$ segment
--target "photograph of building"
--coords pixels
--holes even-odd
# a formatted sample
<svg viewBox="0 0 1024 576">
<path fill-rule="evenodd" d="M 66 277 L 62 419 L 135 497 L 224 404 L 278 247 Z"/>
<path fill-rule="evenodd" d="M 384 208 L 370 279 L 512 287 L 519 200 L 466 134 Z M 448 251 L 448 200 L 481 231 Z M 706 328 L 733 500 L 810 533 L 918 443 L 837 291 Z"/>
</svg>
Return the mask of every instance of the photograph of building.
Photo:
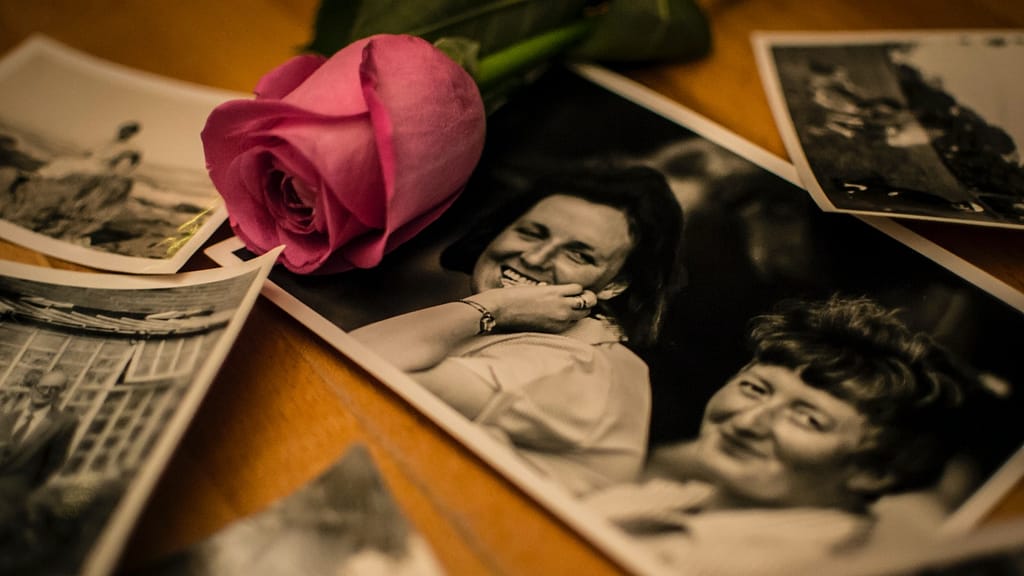
<svg viewBox="0 0 1024 576">
<path fill-rule="evenodd" d="M 76 570 L 95 543 L 132 483 L 181 408 L 184 397 L 194 388 L 199 371 L 218 350 L 222 350 L 225 331 L 256 276 L 252 272 L 218 282 L 153 289 L 104 289 L 42 283 L 11 277 L 0 277 L 0 572 Z"/>
</svg>

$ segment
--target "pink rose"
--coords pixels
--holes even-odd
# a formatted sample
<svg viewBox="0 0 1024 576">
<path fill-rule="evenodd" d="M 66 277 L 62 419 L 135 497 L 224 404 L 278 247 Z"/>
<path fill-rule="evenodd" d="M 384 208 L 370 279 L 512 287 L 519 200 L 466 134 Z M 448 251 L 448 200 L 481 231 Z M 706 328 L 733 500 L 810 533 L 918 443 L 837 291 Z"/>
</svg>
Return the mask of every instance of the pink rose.
<svg viewBox="0 0 1024 576">
<path fill-rule="evenodd" d="M 260 254 L 284 243 L 282 262 L 293 273 L 326 273 L 376 266 L 384 255 L 415 235 L 444 212 L 458 196 L 480 158 L 485 136 L 485 114 L 479 91 L 471 76 L 446 55 L 421 38 L 404 35 L 377 35 L 352 43 L 328 59 L 312 55 L 297 56 L 264 76 L 255 88 L 256 99 L 228 101 L 212 111 L 201 135 L 211 180 L 224 198 L 233 230 L 249 249 Z"/>
</svg>

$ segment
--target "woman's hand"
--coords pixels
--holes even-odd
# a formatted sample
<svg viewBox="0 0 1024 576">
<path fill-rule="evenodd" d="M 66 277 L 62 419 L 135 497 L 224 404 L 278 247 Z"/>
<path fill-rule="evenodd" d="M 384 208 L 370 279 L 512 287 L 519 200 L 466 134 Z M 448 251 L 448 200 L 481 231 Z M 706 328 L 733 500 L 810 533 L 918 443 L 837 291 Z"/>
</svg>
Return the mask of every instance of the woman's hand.
<svg viewBox="0 0 1024 576">
<path fill-rule="evenodd" d="M 453 301 L 382 320 L 352 331 L 351 335 L 375 351 L 386 360 L 407 372 L 416 372 L 432 368 L 440 363 L 457 347 L 479 333 L 480 312 L 462 302 Z M 475 294 L 468 298 L 486 308 L 494 316 L 496 329 L 504 332 L 525 331 L 556 333 L 566 330 L 588 314 L 597 301 L 596 295 L 578 284 L 521 286 L 494 289 Z"/>
<path fill-rule="evenodd" d="M 502 331 L 533 331 L 555 333 L 562 332 L 590 313 L 590 309 L 597 303 L 596 293 L 585 289 L 577 283 L 558 285 L 516 286 L 491 289 L 475 294 L 469 298 L 488 309 L 495 318 L 496 329 Z"/>
</svg>

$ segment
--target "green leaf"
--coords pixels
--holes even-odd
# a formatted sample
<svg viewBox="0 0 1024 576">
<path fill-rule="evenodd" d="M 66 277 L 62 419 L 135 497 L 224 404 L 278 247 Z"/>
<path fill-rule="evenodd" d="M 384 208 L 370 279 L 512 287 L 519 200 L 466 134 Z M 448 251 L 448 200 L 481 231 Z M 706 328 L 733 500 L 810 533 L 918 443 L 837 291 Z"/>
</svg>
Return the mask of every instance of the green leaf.
<svg viewBox="0 0 1024 576">
<path fill-rule="evenodd" d="M 460 37 L 444 37 L 434 42 L 434 46 L 443 52 L 473 76 L 477 75 L 479 63 L 479 43 L 472 39 Z"/>
<path fill-rule="evenodd" d="M 380 33 L 411 34 L 433 42 L 444 37 L 460 37 L 471 38 L 479 42 L 481 57 L 525 39 L 580 19 L 591 0 L 381 0 L 365 2 L 354 0 L 322 0 L 314 31 L 315 35 L 309 46 L 322 54 L 329 55 L 355 40 Z"/>
<path fill-rule="evenodd" d="M 527 85 L 547 68 L 551 62 L 589 33 L 592 23 L 590 19 L 584 18 L 570 24 L 526 39 L 480 59 L 475 72 L 474 77 L 480 89 L 487 113 L 491 113 L 503 104 L 511 94 Z"/>
<path fill-rule="evenodd" d="M 362 7 L 362 0 L 321 0 L 313 25 L 313 39 L 301 49 L 305 51 L 314 52 L 328 56 L 336 52 L 349 43 L 354 24 Z"/>
<path fill-rule="evenodd" d="M 533 36 L 482 58 L 475 78 L 481 89 L 485 89 L 509 76 L 516 75 L 552 60 L 587 35 L 591 31 L 593 22 L 589 19 L 581 19 L 568 25 Z"/>
<path fill-rule="evenodd" d="M 693 0 L 613 0 L 605 4 L 607 12 L 597 17 L 598 21 L 592 33 L 570 52 L 573 57 L 602 61 L 635 62 L 662 60 L 685 60 L 703 56 L 710 50 L 711 38 L 709 22 L 705 14 Z"/>
<path fill-rule="evenodd" d="M 491 54 L 484 58 L 479 58 L 479 44 L 471 39 L 459 37 L 443 37 L 433 45 L 444 52 L 473 76 L 479 88 L 488 114 L 504 103 L 510 94 L 526 85 L 546 67 L 559 54 L 589 31 L 589 21 L 584 20 L 535 36 Z"/>
</svg>

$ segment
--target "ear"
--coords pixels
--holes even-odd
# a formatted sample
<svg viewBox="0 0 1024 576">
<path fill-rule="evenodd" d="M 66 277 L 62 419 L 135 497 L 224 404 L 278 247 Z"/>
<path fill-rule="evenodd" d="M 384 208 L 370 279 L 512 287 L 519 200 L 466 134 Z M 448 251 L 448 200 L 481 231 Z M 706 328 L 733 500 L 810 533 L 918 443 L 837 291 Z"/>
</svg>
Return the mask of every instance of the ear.
<svg viewBox="0 0 1024 576">
<path fill-rule="evenodd" d="M 897 479 L 895 475 L 889 472 L 876 470 L 857 469 L 846 481 L 846 488 L 851 492 L 863 495 L 876 495 L 884 493 L 896 483 Z"/>
<path fill-rule="evenodd" d="M 629 283 L 628 280 L 622 279 L 616 279 L 605 285 L 605 287 L 596 293 L 598 300 L 609 300 L 619 295 L 629 287 Z"/>
</svg>

